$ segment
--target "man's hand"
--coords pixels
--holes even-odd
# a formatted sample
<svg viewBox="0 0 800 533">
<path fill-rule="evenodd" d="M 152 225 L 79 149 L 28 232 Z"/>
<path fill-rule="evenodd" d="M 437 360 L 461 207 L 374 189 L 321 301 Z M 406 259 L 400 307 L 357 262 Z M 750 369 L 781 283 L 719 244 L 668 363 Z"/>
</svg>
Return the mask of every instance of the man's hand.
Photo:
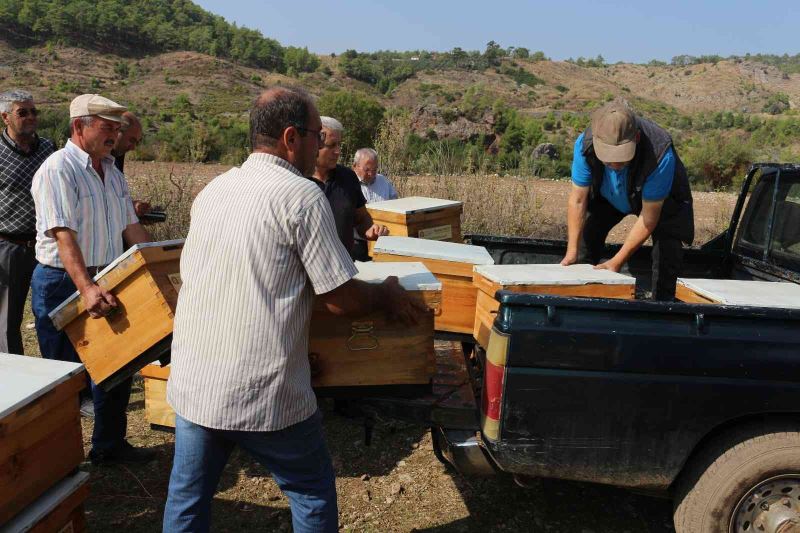
<svg viewBox="0 0 800 533">
<path fill-rule="evenodd" d="M 136 200 L 132 200 L 135 212 L 138 218 L 148 213 L 153 210 L 151 204 L 145 201 Z M 153 222 L 144 221 L 140 222 L 145 225 L 152 223 Z"/>
<path fill-rule="evenodd" d="M 400 285 L 397 276 L 390 276 L 381 284 L 386 299 L 384 303 L 384 308 L 388 317 L 393 320 L 397 320 L 406 325 L 411 326 L 418 324 L 418 315 L 428 311 L 427 306 L 419 300 L 411 298 L 407 291 Z"/>
<path fill-rule="evenodd" d="M 389 235 L 389 230 L 385 225 L 374 224 L 370 227 L 369 227 L 365 233 L 365 240 L 375 241 L 381 236 Z"/>
<path fill-rule="evenodd" d="M 617 261 L 613 258 L 605 262 L 597 265 L 593 269 L 602 269 L 609 270 L 614 272 L 619 273 L 622 267 L 623 263 Z"/>
<path fill-rule="evenodd" d="M 577 263 L 577 256 L 578 256 L 577 252 L 568 250 L 564 257 L 560 263 L 561 266 L 568 266 Z"/>
<path fill-rule="evenodd" d="M 113 294 L 97 285 L 93 283 L 84 287 L 80 292 L 89 315 L 93 318 L 98 318 L 106 316 L 116 308 L 118 304 L 116 299 Z"/>
</svg>

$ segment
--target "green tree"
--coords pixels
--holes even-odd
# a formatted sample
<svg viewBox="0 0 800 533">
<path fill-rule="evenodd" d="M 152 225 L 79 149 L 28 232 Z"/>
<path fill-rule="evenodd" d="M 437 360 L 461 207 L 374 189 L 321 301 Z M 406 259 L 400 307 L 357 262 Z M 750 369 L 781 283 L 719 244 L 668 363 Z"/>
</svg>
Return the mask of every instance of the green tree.
<svg viewBox="0 0 800 533">
<path fill-rule="evenodd" d="M 344 125 L 342 156 L 341 160 L 347 165 L 355 151 L 363 147 L 372 147 L 385 111 L 379 102 L 371 98 L 349 91 L 331 91 L 323 95 L 318 101 L 319 114 L 334 117 Z"/>
</svg>

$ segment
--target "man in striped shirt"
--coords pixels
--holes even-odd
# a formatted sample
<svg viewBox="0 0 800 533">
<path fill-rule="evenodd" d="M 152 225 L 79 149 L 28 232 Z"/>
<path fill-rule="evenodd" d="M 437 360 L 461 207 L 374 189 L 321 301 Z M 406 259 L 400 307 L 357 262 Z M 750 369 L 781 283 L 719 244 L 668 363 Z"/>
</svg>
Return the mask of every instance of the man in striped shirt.
<svg viewBox="0 0 800 533">
<path fill-rule="evenodd" d="M 117 306 L 115 296 L 94 282 L 93 277 L 123 252 L 125 246 L 149 241 L 149 235 L 138 222 L 123 174 L 117 170 L 110 155 L 126 108 L 99 95 L 87 94 L 75 98 L 70 105 L 70 113 L 72 134 L 65 147 L 48 157 L 34 176 L 31 189 L 36 211 L 36 258 L 39 262 L 34 271 L 32 282 L 32 306 L 41 353 L 44 358 L 78 362 L 78 357 L 66 334 L 56 329 L 48 314 L 76 290 L 80 292 L 89 314 L 95 319 L 105 316 Z M 89 457 L 94 464 L 148 461 L 155 455 L 151 452 L 132 447 L 125 439 L 127 422 L 126 416 L 131 384 L 129 379 L 107 392 L 90 383 L 95 420 Z"/>
<path fill-rule="evenodd" d="M 337 532 L 337 514 L 334 472 L 322 431 L 321 418 L 311 386 L 308 356 L 309 324 L 314 296 L 333 313 L 355 315 L 382 309 L 409 323 L 418 309 L 393 276 L 377 287 L 352 279 L 357 270 L 339 239 L 328 200 L 320 188 L 305 176 L 313 174 L 320 144 L 324 142 L 319 114 L 309 96 L 298 89 L 276 87 L 261 94 L 250 113 L 252 153 L 244 164 L 214 179 L 193 201 L 190 230 L 181 257 L 182 286 L 176 311 L 167 399 L 176 412 L 175 453 L 163 526 L 165 532 L 210 530 L 210 504 L 226 462 L 237 445 L 248 451 L 266 467 L 290 501 L 294 532 Z"/>
</svg>

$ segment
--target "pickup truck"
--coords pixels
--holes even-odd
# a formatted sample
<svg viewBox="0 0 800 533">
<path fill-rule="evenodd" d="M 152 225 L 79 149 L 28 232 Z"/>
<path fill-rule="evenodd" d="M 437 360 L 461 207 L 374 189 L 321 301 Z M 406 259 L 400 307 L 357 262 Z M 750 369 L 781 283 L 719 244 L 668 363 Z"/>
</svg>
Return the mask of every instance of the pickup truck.
<svg viewBox="0 0 800 533">
<path fill-rule="evenodd" d="M 439 350 L 439 371 L 429 396 L 403 399 L 373 398 L 364 402 L 365 409 L 430 425 L 436 455 L 464 475 L 508 474 L 523 484 L 530 477 L 547 477 L 607 484 L 671 497 L 674 502 L 674 523 L 677 533 L 800 531 L 800 310 L 520 294 L 498 290 L 500 305 L 487 349 L 475 345 L 471 337 L 444 337 L 454 349 Z M 757 164 L 748 171 L 727 231 L 702 246 L 686 249 L 682 276 L 800 282 L 800 165 Z M 498 264 L 556 263 L 565 255 L 566 242 L 469 234 L 467 241 L 487 248 Z M 651 248 L 642 247 L 627 265 L 637 280 L 637 293 L 645 295 L 649 288 Z M 608 246 L 608 258 L 616 247 Z"/>
</svg>

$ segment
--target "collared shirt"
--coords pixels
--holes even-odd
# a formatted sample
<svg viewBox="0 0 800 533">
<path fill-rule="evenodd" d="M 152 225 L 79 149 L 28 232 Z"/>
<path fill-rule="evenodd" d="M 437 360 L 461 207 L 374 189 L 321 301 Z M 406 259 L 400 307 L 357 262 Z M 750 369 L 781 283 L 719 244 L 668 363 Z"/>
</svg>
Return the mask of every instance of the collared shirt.
<svg viewBox="0 0 800 533">
<path fill-rule="evenodd" d="M 115 168 L 112 156 L 103 157 L 101 163 L 105 178 L 101 179 L 92 166 L 90 155 L 69 140 L 64 148 L 54 153 L 46 160 L 35 174 L 31 188 L 36 210 L 36 259 L 43 264 L 60 268 L 64 267 L 58 253 L 57 243 L 51 230 L 58 227 L 69 228 L 77 233 L 77 241 L 86 266 L 105 266 L 124 252 L 123 232 L 129 224 L 138 223 L 124 175 Z"/>
<path fill-rule="evenodd" d="M 34 174 L 45 160 L 56 150 L 52 141 L 37 136 L 31 150 L 26 152 L 11 139 L 5 129 L 0 136 L 0 232 L 12 238 L 33 239 L 36 233 L 35 212 L 34 202 L 31 193 L 31 185 Z"/>
<path fill-rule="evenodd" d="M 646 178 L 642 192 L 643 200 L 652 202 L 663 200 L 669 195 L 675 174 L 676 160 L 673 148 L 669 148 L 655 170 Z M 628 184 L 628 166 L 616 171 L 605 165 L 603 179 L 600 189 L 600 194 L 619 211 L 626 214 L 631 213 L 631 208 L 627 190 Z M 572 169 L 572 180 L 575 185 L 585 187 L 591 185 L 592 181 L 591 168 L 582 153 L 583 137 L 583 132 L 575 142 Z"/>
<path fill-rule="evenodd" d="M 390 181 L 383 174 L 377 174 L 372 184 L 367 184 L 360 180 L 361 190 L 367 204 L 375 202 L 390 200 L 398 198 L 398 193 Z"/>
<path fill-rule="evenodd" d="M 285 160 L 256 152 L 239 168 L 234 168 L 211 181 L 196 198 L 191 209 L 191 222 L 180 265 L 182 284 L 175 316 L 167 400 L 181 417 L 208 428 L 248 431 L 275 431 L 309 418 L 318 407 L 310 382 L 308 351 L 309 325 L 314 293 L 323 295 L 348 281 L 357 270 L 337 236 L 330 207 L 322 191 Z"/>
<path fill-rule="evenodd" d="M 336 231 L 348 252 L 352 252 L 354 243 L 355 215 L 356 210 L 364 206 L 366 202 L 360 188 L 358 177 L 350 168 L 338 164 L 335 169 L 330 172 L 326 182 L 322 182 L 313 178 L 309 178 L 323 190 L 330 203 L 334 218 Z"/>
</svg>

